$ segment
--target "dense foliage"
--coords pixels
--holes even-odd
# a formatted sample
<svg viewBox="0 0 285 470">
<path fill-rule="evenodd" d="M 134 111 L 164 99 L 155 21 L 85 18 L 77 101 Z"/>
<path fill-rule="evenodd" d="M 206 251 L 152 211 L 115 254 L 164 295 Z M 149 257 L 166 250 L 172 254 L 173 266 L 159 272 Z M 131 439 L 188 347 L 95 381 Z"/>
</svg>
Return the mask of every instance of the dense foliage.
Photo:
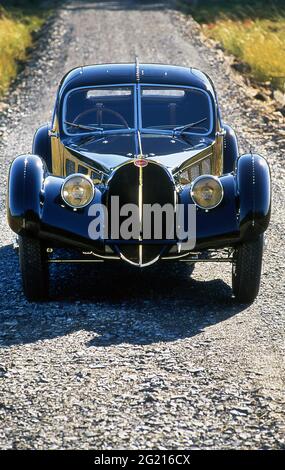
<svg viewBox="0 0 285 470">
<path fill-rule="evenodd" d="M 205 34 L 220 42 L 223 47 L 249 66 L 252 76 L 259 81 L 270 81 L 274 87 L 284 90 L 285 80 L 285 0 L 205 0 L 188 0 L 186 8 L 202 26 Z"/>
</svg>

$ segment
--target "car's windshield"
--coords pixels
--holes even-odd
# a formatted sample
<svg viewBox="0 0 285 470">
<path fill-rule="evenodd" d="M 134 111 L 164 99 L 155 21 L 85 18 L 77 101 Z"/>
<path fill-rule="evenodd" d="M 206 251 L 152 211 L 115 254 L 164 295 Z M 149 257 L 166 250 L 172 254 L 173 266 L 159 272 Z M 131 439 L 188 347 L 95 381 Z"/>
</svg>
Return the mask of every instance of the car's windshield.
<svg viewBox="0 0 285 470">
<path fill-rule="evenodd" d="M 105 132 L 116 132 L 123 133 L 135 129 L 139 125 L 142 131 L 148 132 L 153 131 L 163 133 L 175 131 L 194 134 L 207 135 L 211 133 L 213 126 L 213 114 L 211 100 L 207 92 L 192 87 L 183 87 L 148 85 L 142 85 L 138 86 L 139 99 L 136 98 L 137 88 L 133 85 L 124 85 L 120 86 L 110 86 L 74 89 L 68 93 L 64 100 L 63 113 L 63 128 L 65 133 L 69 135 L 76 135 Z M 136 117 L 137 109 L 141 115 Z M 137 100 L 140 105 L 136 106 Z"/>
<path fill-rule="evenodd" d="M 63 123 L 65 132 L 72 135 L 76 134 L 89 133 L 93 131 L 106 131 L 123 129 L 128 130 L 135 127 L 134 90 L 134 86 L 122 86 L 120 87 L 108 87 L 86 88 L 76 89 L 70 92 L 65 99 L 63 117 Z"/>
<path fill-rule="evenodd" d="M 188 88 L 160 86 L 141 86 L 141 104 L 142 126 L 143 129 L 151 128 L 164 130 L 183 129 L 184 132 L 188 130 L 193 134 L 209 134 L 212 129 L 212 108 L 210 99 L 207 93 L 194 88 Z"/>
</svg>

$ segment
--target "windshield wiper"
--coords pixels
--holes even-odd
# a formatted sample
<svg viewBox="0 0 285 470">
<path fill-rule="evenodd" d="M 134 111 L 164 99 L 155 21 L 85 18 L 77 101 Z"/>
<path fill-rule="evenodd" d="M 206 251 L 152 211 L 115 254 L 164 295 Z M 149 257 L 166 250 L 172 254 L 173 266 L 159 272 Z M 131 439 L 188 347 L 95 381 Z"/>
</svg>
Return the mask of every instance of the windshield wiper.
<svg viewBox="0 0 285 470">
<path fill-rule="evenodd" d="M 98 136 L 98 134 L 89 135 L 85 136 L 83 135 L 79 137 L 78 143 L 74 144 L 75 145 L 78 147 L 80 147 L 83 145 L 84 145 L 88 144 L 96 140 L 96 142 L 101 140 L 105 138 L 103 134 L 101 132 Z"/>
<path fill-rule="evenodd" d="M 87 126 L 70 122 L 68 121 L 64 121 L 64 123 L 70 126 L 72 126 L 80 129 L 94 131 L 98 131 L 103 132 L 104 130 L 103 128 Z"/>
<path fill-rule="evenodd" d="M 198 121 L 184 125 L 184 126 L 175 127 L 172 131 L 174 136 L 176 132 L 179 132 L 181 134 L 188 130 L 205 121 L 209 118 L 206 117 Z"/>
</svg>

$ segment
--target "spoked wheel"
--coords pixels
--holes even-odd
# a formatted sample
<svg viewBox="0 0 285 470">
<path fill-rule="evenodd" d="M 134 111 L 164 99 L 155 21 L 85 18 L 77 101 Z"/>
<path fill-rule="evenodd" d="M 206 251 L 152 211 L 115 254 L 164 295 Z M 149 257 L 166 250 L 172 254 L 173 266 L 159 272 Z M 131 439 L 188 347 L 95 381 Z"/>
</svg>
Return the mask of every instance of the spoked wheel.
<svg viewBox="0 0 285 470">
<path fill-rule="evenodd" d="M 25 236 L 19 236 L 19 259 L 24 293 L 28 301 L 36 301 L 45 300 L 48 298 L 49 278 L 47 255 L 45 248 L 42 241 L 37 239 L 33 239 Z"/>
<path fill-rule="evenodd" d="M 234 258 L 232 276 L 232 282 L 233 292 L 237 301 L 243 303 L 252 303 L 255 299 L 259 291 L 261 275 L 264 238 L 263 233 L 255 240 L 244 243 L 237 247 L 234 254 Z"/>
</svg>

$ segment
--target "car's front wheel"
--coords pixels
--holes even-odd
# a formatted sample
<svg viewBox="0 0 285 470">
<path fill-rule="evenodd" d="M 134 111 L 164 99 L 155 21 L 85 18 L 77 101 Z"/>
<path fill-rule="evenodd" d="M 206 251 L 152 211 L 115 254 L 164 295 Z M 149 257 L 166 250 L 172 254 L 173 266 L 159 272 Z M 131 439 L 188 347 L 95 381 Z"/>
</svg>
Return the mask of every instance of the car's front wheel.
<svg viewBox="0 0 285 470">
<path fill-rule="evenodd" d="M 238 302 L 245 303 L 250 303 L 254 301 L 259 291 L 261 275 L 264 238 L 263 233 L 255 240 L 243 243 L 236 248 L 234 255 L 232 278 L 232 285 L 235 298 Z"/>
<path fill-rule="evenodd" d="M 41 240 L 31 238 L 24 236 L 19 236 L 19 259 L 22 278 L 23 290 L 28 301 L 38 301 L 47 299 L 48 295 L 49 278 L 47 256 L 46 250 Z"/>
</svg>

